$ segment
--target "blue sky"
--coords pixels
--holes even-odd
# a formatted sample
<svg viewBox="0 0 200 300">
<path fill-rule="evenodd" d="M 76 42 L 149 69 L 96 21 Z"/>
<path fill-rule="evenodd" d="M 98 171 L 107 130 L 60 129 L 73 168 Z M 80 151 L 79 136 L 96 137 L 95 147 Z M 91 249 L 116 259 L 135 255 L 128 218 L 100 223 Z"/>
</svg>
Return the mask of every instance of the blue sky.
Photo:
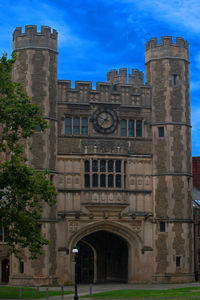
<svg viewBox="0 0 200 300">
<path fill-rule="evenodd" d="M 200 19 L 200 0 L 129 0 L 59 0 L 55 1 L 45 0 L 19 1 L 8 0 L 6 1 L 0 0 L 0 52 L 7 52 L 10 56 L 12 49 L 12 34 L 16 26 L 37 25 L 39 30 L 41 25 L 49 26 L 57 30 L 59 34 L 59 40 L 58 47 L 59 51 L 58 66 L 58 79 L 83 80 L 97 82 L 106 81 L 106 74 L 110 69 L 122 67 L 135 68 L 145 71 L 144 60 L 144 56 L 145 42 L 154 37 L 160 37 L 165 35 L 178 36 L 184 37 L 190 43 L 190 63 L 192 126 L 192 150 L 193 156 L 200 156 L 200 141 L 199 137 L 200 125 Z"/>
</svg>

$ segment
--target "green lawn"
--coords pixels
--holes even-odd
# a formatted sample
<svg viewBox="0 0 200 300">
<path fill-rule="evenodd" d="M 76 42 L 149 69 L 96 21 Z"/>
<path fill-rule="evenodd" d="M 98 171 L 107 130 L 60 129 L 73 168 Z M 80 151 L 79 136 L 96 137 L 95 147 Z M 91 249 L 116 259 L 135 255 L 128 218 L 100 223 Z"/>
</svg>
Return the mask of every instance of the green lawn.
<svg viewBox="0 0 200 300">
<path fill-rule="evenodd" d="M 153 297 L 162 297 L 166 299 L 168 298 L 166 297 L 179 297 L 176 299 L 184 299 L 180 297 L 192 297 L 187 299 L 200 299 L 200 287 L 190 287 L 188 288 L 181 288 L 165 290 L 136 290 L 138 289 L 132 290 L 114 290 L 112 291 L 93 294 L 93 298 L 143 298 L 147 299 Z M 83 296 L 83 298 L 88 297 L 90 296 L 88 294 L 87 296 Z M 177 298 L 172 298 L 175 299 Z"/>
<path fill-rule="evenodd" d="M 10 299 L 15 298 L 19 298 L 19 287 L 0 286 L 0 298 L 5 298 Z M 27 298 L 33 299 L 37 299 L 37 290 L 36 288 L 22 287 L 21 290 L 21 298 L 24 299 L 29 299 Z M 48 295 L 49 297 L 54 296 L 61 295 L 61 290 L 59 291 L 48 291 Z M 40 291 L 39 294 L 39 298 L 46 298 L 46 291 Z M 71 294 L 74 292 L 68 291 L 64 291 L 64 294 Z"/>
</svg>

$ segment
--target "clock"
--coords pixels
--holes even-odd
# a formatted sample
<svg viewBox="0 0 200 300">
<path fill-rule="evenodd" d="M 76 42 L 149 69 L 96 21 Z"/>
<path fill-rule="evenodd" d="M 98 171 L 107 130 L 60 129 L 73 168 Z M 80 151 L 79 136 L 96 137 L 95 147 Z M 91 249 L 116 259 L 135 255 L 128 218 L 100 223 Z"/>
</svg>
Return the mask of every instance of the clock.
<svg viewBox="0 0 200 300">
<path fill-rule="evenodd" d="M 94 113 L 92 117 L 93 126 L 96 131 L 101 133 L 108 134 L 112 133 L 116 130 L 118 123 L 118 118 L 117 113 L 113 110 L 109 108 L 105 108 L 98 108 Z"/>
</svg>

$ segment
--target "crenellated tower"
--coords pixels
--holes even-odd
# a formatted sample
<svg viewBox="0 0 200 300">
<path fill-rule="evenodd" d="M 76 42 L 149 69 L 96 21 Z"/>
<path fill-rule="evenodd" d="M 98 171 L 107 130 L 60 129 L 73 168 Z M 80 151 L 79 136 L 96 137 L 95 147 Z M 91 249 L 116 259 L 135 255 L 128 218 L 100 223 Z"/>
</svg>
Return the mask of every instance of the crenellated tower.
<svg viewBox="0 0 200 300">
<path fill-rule="evenodd" d="M 13 49 L 17 54 L 17 59 L 13 69 L 13 80 L 21 83 L 28 95 L 32 98 L 32 102 L 40 106 L 42 110 L 43 117 L 47 120 L 49 126 L 43 133 L 37 126 L 34 134 L 31 138 L 31 151 L 27 151 L 28 158 L 30 163 L 37 170 L 49 169 L 50 173 L 50 179 L 54 181 L 54 176 L 56 173 L 57 149 L 57 33 L 54 29 L 51 33 L 51 28 L 47 26 L 41 26 L 41 32 L 37 32 L 37 26 L 33 25 L 25 26 L 25 32 L 22 32 L 22 27 L 17 27 L 13 34 Z M 42 233 L 50 242 L 49 246 L 45 248 L 45 255 L 40 257 L 39 260 L 27 262 L 27 267 L 29 271 L 30 280 L 40 283 L 40 278 L 45 276 L 47 284 L 52 284 L 56 269 L 56 262 L 50 258 L 56 256 L 56 228 L 55 224 L 56 214 L 56 207 L 51 208 L 46 207 L 43 212 L 43 218 L 41 228 Z M 18 283 L 18 280 L 13 274 L 10 278 L 10 282 Z M 13 269 L 14 274 L 18 271 Z"/>
<path fill-rule="evenodd" d="M 16 28 L 13 34 L 13 49 L 17 54 L 17 59 L 13 71 L 13 79 L 21 83 L 25 89 L 26 93 L 32 98 L 33 103 L 40 105 L 45 119 L 48 119 L 49 127 L 43 134 L 38 127 L 36 132 L 32 139 L 32 150 L 29 157 L 31 164 L 33 164 L 36 169 L 49 169 L 52 174 L 55 172 L 56 168 L 57 138 L 56 140 L 57 124 L 56 115 L 57 87 L 57 33 L 54 29 L 52 34 L 51 32 L 51 28 L 46 26 L 41 26 L 41 32 L 37 32 L 37 26 L 33 25 L 25 26 L 25 31 L 23 34 L 21 26 Z"/>
<path fill-rule="evenodd" d="M 146 72 L 147 84 L 151 86 L 152 94 L 152 137 L 153 141 L 152 145 L 153 161 L 153 197 L 155 222 L 154 231 L 155 238 L 154 241 L 154 281 L 166 281 L 167 277 L 175 278 L 180 281 L 185 281 L 192 278 L 193 265 L 192 232 L 192 214 L 191 205 L 192 201 L 191 138 L 190 111 L 189 76 L 189 58 L 188 43 L 182 38 L 177 38 L 174 44 L 171 37 L 162 37 L 160 45 L 155 37 L 146 43 Z"/>
</svg>

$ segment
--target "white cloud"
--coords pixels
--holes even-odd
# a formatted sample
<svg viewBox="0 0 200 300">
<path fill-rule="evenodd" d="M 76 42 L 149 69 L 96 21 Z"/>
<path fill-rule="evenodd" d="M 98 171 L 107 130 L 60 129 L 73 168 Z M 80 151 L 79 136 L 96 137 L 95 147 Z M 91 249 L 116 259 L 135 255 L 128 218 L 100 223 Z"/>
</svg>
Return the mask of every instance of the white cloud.
<svg viewBox="0 0 200 300">
<path fill-rule="evenodd" d="M 148 13 L 152 17 L 156 18 L 158 20 L 164 20 L 171 23 L 171 24 L 175 24 L 180 25 L 186 28 L 195 32 L 200 32 L 200 23 L 199 19 L 200 11 L 200 0 L 170 0 L 172 1 L 166 0 L 144 0 L 140 1 L 136 0 L 117 0 L 114 2 L 122 3 L 126 3 L 129 7 L 129 13 L 134 15 L 135 8 L 140 9 L 141 14 Z M 131 9 L 131 4 L 133 5 L 132 10 Z M 130 23 L 132 18 L 129 18 Z"/>
</svg>

